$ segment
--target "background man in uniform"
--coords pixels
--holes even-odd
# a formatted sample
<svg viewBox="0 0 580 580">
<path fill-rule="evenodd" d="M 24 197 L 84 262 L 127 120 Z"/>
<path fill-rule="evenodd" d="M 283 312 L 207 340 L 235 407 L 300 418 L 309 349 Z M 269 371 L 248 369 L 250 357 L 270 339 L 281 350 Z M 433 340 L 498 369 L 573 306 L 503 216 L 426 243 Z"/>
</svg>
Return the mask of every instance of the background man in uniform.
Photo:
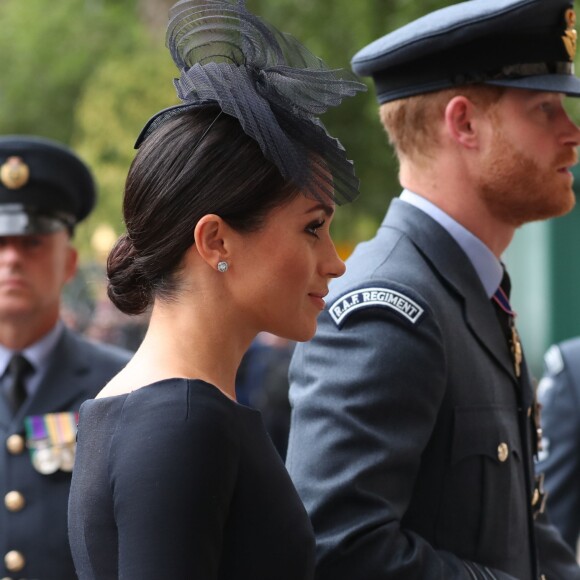
<svg viewBox="0 0 580 580">
<path fill-rule="evenodd" d="M 94 396 L 129 359 L 130 353 L 116 348 L 90 343 L 66 328 L 59 319 L 60 297 L 63 286 L 75 275 L 78 256 L 70 241 L 76 223 L 85 218 L 93 208 L 95 197 L 94 183 L 88 168 L 72 151 L 50 140 L 26 136 L 6 136 L 0 138 L 0 439 L 0 489 L 3 503 L 0 507 L 0 577 L 19 579 L 67 580 L 76 578 L 68 544 L 66 524 L 68 495 L 75 448 L 76 412 L 83 401 Z"/>
<path fill-rule="evenodd" d="M 542 408 L 542 427 L 543 431 L 542 448 L 538 456 L 537 471 L 545 473 L 545 485 L 547 492 L 547 504 L 551 521 L 559 530 L 572 549 L 576 551 L 580 535 L 580 338 L 576 337 L 552 346 L 545 354 L 545 372 L 538 389 L 538 398 Z"/>
<path fill-rule="evenodd" d="M 580 579 L 574 556 L 542 512 L 542 486 L 534 484 L 533 461 L 537 437 L 537 422 L 532 387 L 513 320 L 507 284 L 500 259 L 519 225 L 565 213 L 574 205 L 570 167 L 576 163 L 580 131 L 563 110 L 563 94 L 580 95 L 580 81 L 572 73 L 576 39 L 572 3 L 562 0 L 472 0 L 432 13 L 372 43 L 353 57 L 354 72 L 373 76 L 381 108 L 381 117 L 400 161 L 401 198 L 394 200 L 375 238 L 358 246 L 348 262 L 346 275 L 333 283 L 313 342 L 298 345 L 290 367 L 292 418 L 287 465 L 313 522 L 317 540 L 317 580 L 456 579 Z"/>
</svg>

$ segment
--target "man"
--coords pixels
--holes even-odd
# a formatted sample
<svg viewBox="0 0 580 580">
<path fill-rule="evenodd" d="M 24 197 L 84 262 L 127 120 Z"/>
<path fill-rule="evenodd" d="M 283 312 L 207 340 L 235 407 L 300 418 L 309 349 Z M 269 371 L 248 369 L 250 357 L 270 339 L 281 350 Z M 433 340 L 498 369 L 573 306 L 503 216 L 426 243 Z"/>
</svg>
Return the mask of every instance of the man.
<svg viewBox="0 0 580 580">
<path fill-rule="evenodd" d="M 290 367 L 292 418 L 287 465 L 311 518 L 317 538 L 317 580 L 456 579 L 578 579 L 580 572 L 572 554 L 542 513 L 542 487 L 534 481 L 533 461 L 537 440 L 537 416 L 531 383 L 514 322 L 500 257 L 521 224 L 565 213 L 574 205 L 570 167 L 575 164 L 580 132 L 563 109 L 563 94 L 580 95 L 580 81 L 572 73 L 576 39 L 573 8 L 567 0 L 471 0 L 434 12 L 372 43 L 353 58 L 354 71 L 373 76 L 381 106 L 381 118 L 399 159 L 402 196 L 394 200 L 375 238 L 359 245 L 347 263 L 347 274 L 333 284 L 313 342 L 298 346 Z"/>
<path fill-rule="evenodd" d="M 4 501 L 0 511 L 0 577 L 6 579 L 67 580 L 76 578 L 67 539 L 67 504 L 75 448 L 76 412 L 83 401 L 94 396 L 129 359 L 129 353 L 116 348 L 90 343 L 66 328 L 59 318 L 60 299 L 63 286 L 74 276 L 77 265 L 77 254 L 70 241 L 75 225 L 91 212 L 95 198 L 94 182 L 88 168 L 72 151 L 50 140 L 26 136 L 6 136 L 0 139 L 0 438 L 3 443 L 0 452 L 0 488 Z"/>
<path fill-rule="evenodd" d="M 542 407 L 542 424 L 543 432 L 542 449 L 538 456 L 537 470 L 545 474 L 545 485 L 547 492 L 547 504 L 551 520 L 559 530 L 571 549 L 576 550 L 580 535 L 580 338 L 576 337 L 552 346 L 545 354 L 545 372 L 538 388 L 538 397 Z"/>
</svg>

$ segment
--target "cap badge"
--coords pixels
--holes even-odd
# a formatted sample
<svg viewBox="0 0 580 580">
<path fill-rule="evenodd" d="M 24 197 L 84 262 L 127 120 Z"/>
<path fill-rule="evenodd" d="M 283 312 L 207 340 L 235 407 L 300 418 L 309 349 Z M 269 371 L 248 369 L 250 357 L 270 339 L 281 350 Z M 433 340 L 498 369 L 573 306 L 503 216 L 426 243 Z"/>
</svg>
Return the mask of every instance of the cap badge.
<svg viewBox="0 0 580 580">
<path fill-rule="evenodd" d="M 0 168 L 0 181 L 7 189 L 18 189 L 24 186 L 28 182 L 30 173 L 29 168 L 20 157 L 13 156 L 8 158 L 4 164 Z"/>
<path fill-rule="evenodd" d="M 576 24 L 576 18 L 575 11 L 571 8 L 565 11 L 565 17 L 567 28 L 562 37 L 562 39 L 571 61 L 575 58 L 577 46 L 577 32 L 575 28 Z"/>
</svg>

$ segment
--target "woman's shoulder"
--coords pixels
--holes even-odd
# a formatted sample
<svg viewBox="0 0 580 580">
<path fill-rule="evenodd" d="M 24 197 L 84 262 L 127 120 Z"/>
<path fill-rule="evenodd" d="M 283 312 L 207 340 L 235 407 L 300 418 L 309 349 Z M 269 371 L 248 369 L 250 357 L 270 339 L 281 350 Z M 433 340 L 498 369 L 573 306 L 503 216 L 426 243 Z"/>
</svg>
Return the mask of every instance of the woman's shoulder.
<svg viewBox="0 0 580 580">
<path fill-rule="evenodd" d="M 195 432 L 202 431 L 207 435 L 218 432 L 235 434 L 243 423 L 260 421 L 260 412 L 241 405 L 230 399 L 215 386 L 199 379 L 170 378 L 154 382 L 127 393 L 111 396 L 105 396 L 83 403 L 82 416 L 117 418 L 117 429 L 131 436 L 138 436 L 139 432 L 155 432 L 157 437 L 164 439 L 163 433 L 171 432 L 174 436 L 181 431 L 184 436 L 190 436 Z"/>
<path fill-rule="evenodd" d="M 237 456 L 249 432 L 261 430 L 262 421 L 259 411 L 241 405 L 230 399 L 215 386 L 201 380 L 182 378 L 170 378 L 151 383 L 128 393 L 86 401 L 81 408 L 79 431 L 83 438 L 95 436 L 97 431 L 108 439 L 117 458 L 141 458 L 146 463 L 152 460 L 159 462 L 170 461 L 170 456 L 184 452 L 193 445 L 212 449 L 216 452 L 225 452 L 229 457 Z"/>
<path fill-rule="evenodd" d="M 215 387 L 202 381 L 187 379 L 166 379 L 112 399 L 118 399 L 122 408 L 118 411 L 111 442 L 112 472 L 117 473 L 118 469 L 129 462 L 136 474 L 148 472 L 154 466 L 160 470 L 170 470 L 181 461 L 193 462 L 197 465 L 203 465 L 217 454 L 229 460 L 233 466 L 239 456 L 244 421 L 249 420 L 246 413 L 239 414 L 241 406 L 230 400 Z M 105 405 L 109 399 L 104 397 L 96 402 Z"/>
</svg>

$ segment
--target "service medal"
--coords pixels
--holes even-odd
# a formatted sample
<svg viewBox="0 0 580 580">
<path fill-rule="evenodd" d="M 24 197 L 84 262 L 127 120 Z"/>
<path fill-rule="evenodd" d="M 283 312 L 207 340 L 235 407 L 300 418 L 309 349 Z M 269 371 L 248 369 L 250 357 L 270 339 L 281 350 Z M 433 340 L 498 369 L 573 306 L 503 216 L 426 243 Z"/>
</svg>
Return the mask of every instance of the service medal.
<svg viewBox="0 0 580 580">
<path fill-rule="evenodd" d="M 63 446 L 60 451 L 60 470 L 67 472 L 72 472 L 74 465 L 75 459 L 76 445 L 72 444 L 72 445 Z"/>
<path fill-rule="evenodd" d="M 44 475 L 55 473 L 60 468 L 60 458 L 57 450 L 51 447 L 44 447 L 46 448 L 35 449 L 33 453 L 31 453 L 31 460 L 34 467 L 38 472 Z"/>
</svg>

